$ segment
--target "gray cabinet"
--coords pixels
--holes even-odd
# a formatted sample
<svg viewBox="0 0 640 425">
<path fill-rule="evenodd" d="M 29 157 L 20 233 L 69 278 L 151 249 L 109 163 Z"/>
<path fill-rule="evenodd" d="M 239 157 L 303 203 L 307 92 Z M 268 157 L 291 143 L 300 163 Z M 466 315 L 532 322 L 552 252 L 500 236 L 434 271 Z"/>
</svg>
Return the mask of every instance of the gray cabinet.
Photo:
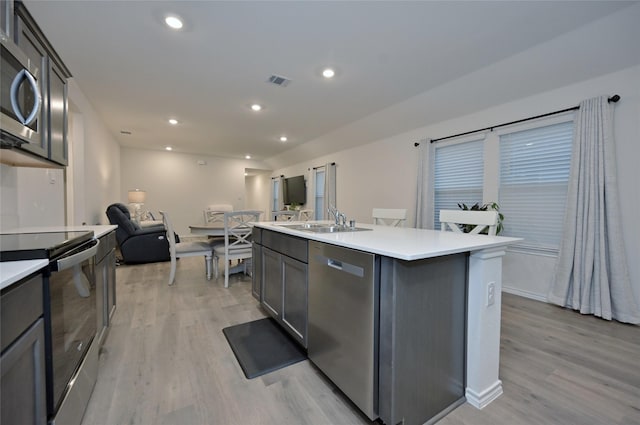
<svg viewBox="0 0 640 425">
<path fill-rule="evenodd" d="M 252 280 L 252 294 L 260 303 L 262 300 L 262 247 L 261 242 L 262 229 L 254 227 L 252 231 L 252 259 L 251 264 L 252 268 L 251 272 Z"/>
<path fill-rule="evenodd" d="M 2 291 L 0 298 L 0 315 L 2 330 L 2 353 L 0 357 L 0 368 L 1 372 L 0 383 L 1 424 L 46 424 L 45 371 L 43 304 L 43 276 L 39 274 L 23 280 Z"/>
<path fill-rule="evenodd" d="M 281 318 L 283 322 L 298 340 L 302 342 L 305 347 L 307 346 L 307 323 L 308 281 L 307 277 L 308 271 L 308 264 L 286 256 L 281 256 L 283 278 L 282 279 L 283 305 Z"/>
<path fill-rule="evenodd" d="M 60 65 L 50 59 L 48 61 L 48 84 L 47 107 L 48 116 L 47 121 L 49 126 L 48 131 L 44 133 L 48 136 L 48 158 L 53 161 L 61 165 L 68 165 L 68 150 L 67 141 L 68 119 L 68 106 L 67 79 Z"/>
<path fill-rule="evenodd" d="M 96 277 L 97 323 L 98 340 L 100 344 L 104 344 L 110 325 L 111 319 L 116 307 L 116 275 L 115 271 L 116 265 L 115 247 L 116 249 L 115 230 L 99 238 L 100 243 L 96 257 Z"/>
<path fill-rule="evenodd" d="M 14 17 L 13 6 L 14 4 L 13 0 L 0 0 L 0 30 L 6 34 L 10 37 L 12 37 L 13 25 L 13 15 Z"/>
<path fill-rule="evenodd" d="M 261 303 L 269 314 L 274 318 L 301 344 L 305 347 L 307 346 L 307 311 L 308 293 L 307 262 L 308 243 L 306 239 L 296 237 L 266 230 L 262 230 L 260 246 L 261 254 L 260 260 L 262 272 L 260 277 L 261 293 Z M 256 279 L 254 274 L 254 285 Z"/>
<path fill-rule="evenodd" d="M 282 311 L 282 299 L 283 295 L 282 278 L 282 259 L 280 254 L 266 247 L 262 247 L 262 261 L 263 265 L 262 284 L 263 304 L 274 318 L 279 319 Z"/>
<path fill-rule="evenodd" d="M 467 253 L 456 254 L 413 261 L 405 261 L 385 257 L 381 258 L 379 337 L 379 416 L 385 424 L 403 423 L 410 424 L 434 423 L 447 412 L 465 401 L 466 325 L 467 271 Z"/>
</svg>

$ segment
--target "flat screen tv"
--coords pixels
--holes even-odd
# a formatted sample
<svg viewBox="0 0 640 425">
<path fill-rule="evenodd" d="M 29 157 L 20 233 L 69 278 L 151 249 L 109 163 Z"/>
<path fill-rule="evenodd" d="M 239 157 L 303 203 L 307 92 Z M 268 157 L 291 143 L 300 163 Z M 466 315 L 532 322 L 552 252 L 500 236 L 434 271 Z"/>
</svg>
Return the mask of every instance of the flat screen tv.
<svg viewBox="0 0 640 425">
<path fill-rule="evenodd" d="M 283 204 L 288 205 L 294 204 L 302 205 L 306 203 L 306 189 L 304 175 L 296 176 L 295 177 L 285 178 L 283 182 Z"/>
</svg>

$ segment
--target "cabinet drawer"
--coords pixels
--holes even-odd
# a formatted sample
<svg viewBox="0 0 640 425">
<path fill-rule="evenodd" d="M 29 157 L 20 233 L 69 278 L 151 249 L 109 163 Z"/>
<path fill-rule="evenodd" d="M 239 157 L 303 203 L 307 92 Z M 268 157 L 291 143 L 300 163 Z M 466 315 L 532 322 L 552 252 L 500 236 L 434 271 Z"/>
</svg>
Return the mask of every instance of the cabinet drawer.
<svg viewBox="0 0 640 425">
<path fill-rule="evenodd" d="M 38 274 L 13 285 L 3 292 L 0 301 L 0 339 L 1 351 L 3 351 L 21 334 L 34 322 L 43 314 L 43 278 L 41 274 Z"/>
<path fill-rule="evenodd" d="M 264 230 L 262 233 L 262 244 L 267 247 L 271 248 L 273 250 L 289 257 L 294 258 L 305 263 L 308 263 L 308 243 L 307 239 L 300 238 L 271 231 Z"/>
</svg>

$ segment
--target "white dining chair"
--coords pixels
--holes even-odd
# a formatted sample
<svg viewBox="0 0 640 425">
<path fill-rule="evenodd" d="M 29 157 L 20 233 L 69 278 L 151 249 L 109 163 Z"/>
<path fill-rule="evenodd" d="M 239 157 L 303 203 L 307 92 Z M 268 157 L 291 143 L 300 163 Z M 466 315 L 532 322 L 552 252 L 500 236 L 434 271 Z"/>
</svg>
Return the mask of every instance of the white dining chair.
<svg viewBox="0 0 640 425">
<path fill-rule="evenodd" d="M 213 223 L 217 222 L 222 223 L 223 219 L 223 212 L 229 212 L 233 211 L 233 206 L 229 204 L 214 204 L 208 206 L 203 210 L 204 218 L 204 223 L 206 224 Z"/>
<path fill-rule="evenodd" d="M 173 284 L 175 279 L 177 258 L 193 256 L 204 256 L 205 260 L 205 267 L 207 280 L 210 280 L 212 276 L 213 254 L 213 248 L 209 243 L 201 241 L 185 242 L 176 243 L 175 238 L 175 233 L 170 219 L 168 213 L 160 210 L 167 233 L 167 239 L 169 243 L 171 268 L 169 278 L 169 285 Z"/>
<path fill-rule="evenodd" d="M 251 239 L 252 227 L 251 223 L 258 222 L 262 211 L 250 210 L 225 212 L 224 214 L 224 242 L 214 246 L 214 273 L 217 280 L 219 273 L 219 263 L 221 259 L 224 264 L 225 270 L 224 283 L 224 287 L 228 289 L 229 281 L 229 276 L 232 272 L 231 261 L 236 260 L 249 260 L 252 256 L 252 244 Z M 243 271 L 246 275 L 247 271 L 247 263 L 243 262 L 236 266 L 236 271 Z"/>
<path fill-rule="evenodd" d="M 442 231 L 451 231 L 459 233 L 478 234 L 488 228 L 487 235 L 496 235 L 498 216 L 498 211 L 479 211 L 457 210 L 440 210 L 439 217 Z"/>
<path fill-rule="evenodd" d="M 273 221 L 293 221 L 297 220 L 297 215 L 298 217 L 297 211 L 294 211 L 287 210 L 283 211 L 276 211 L 272 212 Z"/>
<path fill-rule="evenodd" d="M 372 213 L 373 220 L 373 224 L 378 225 L 382 225 L 396 227 L 404 227 L 406 217 L 407 209 L 391 209 L 373 208 Z"/>
<path fill-rule="evenodd" d="M 314 212 L 312 209 L 302 209 L 296 212 L 298 212 L 297 220 L 302 221 L 306 221 L 313 220 Z"/>
</svg>

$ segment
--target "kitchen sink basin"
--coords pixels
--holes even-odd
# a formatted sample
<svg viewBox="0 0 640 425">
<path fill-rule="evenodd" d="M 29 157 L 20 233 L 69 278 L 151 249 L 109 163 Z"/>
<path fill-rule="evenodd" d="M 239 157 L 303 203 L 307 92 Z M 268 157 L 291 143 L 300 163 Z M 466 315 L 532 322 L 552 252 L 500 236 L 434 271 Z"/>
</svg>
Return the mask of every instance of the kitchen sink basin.
<svg viewBox="0 0 640 425">
<path fill-rule="evenodd" d="M 372 230 L 372 229 L 356 227 L 352 227 L 344 225 L 327 224 L 313 223 L 305 223 L 301 224 L 282 225 L 293 230 L 298 230 L 311 232 L 318 233 L 329 233 L 346 232 L 363 231 Z"/>
</svg>

